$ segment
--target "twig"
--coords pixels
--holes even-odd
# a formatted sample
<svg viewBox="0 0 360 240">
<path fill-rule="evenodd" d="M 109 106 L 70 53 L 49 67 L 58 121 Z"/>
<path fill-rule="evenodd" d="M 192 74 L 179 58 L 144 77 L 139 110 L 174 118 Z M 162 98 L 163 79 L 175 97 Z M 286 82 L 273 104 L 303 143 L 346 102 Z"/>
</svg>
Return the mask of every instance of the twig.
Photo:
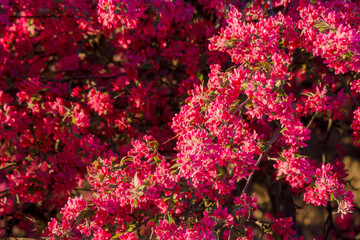
<svg viewBox="0 0 360 240">
<path fill-rule="evenodd" d="M 331 117 L 328 122 L 327 130 L 325 138 L 322 140 L 318 142 L 325 144 L 326 144 L 326 143 L 328 140 L 330 136 L 332 127 L 333 127 L 333 118 Z"/>
<path fill-rule="evenodd" d="M 150 234 L 149 240 L 152 240 L 153 235 L 154 231 L 154 229 L 152 229 L 151 236 Z"/>
<path fill-rule="evenodd" d="M 180 133 L 175 136 L 169 139 L 162 143 L 162 145 L 164 145 L 168 142 L 180 136 Z"/>
<path fill-rule="evenodd" d="M 314 120 L 318 114 L 318 112 L 316 112 L 312 117 L 308 124 L 307 124 L 306 128 L 309 128 Z"/>
<path fill-rule="evenodd" d="M 228 240 L 231 240 L 231 236 L 232 230 L 234 226 L 235 225 L 232 225 L 229 231 L 229 233 Z"/>
<path fill-rule="evenodd" d="M 104 79 L 109 79 L 125 75 L 125 73 L 117 73 L 119 74 L 109 75 L 97 75 L 79 76 L 67 76 L 62 79 L 58 79 L 46 77 L 39 77 L 40 80 L 46 80 L 54 82 L 61 82 L 73 80 L 90 79 L 97 79 L 95 78 Z M 37 76 L 16 76 L 13 78 L 35 78 L 39 76 Z"/>
<path fill-rule="evenodd" d="M 176 183 L 173 188 L 172 191 L 169 201 L 169 202 L 166 213 L 164 216 L 164 219 L 167 215 L 170 221 L 169 213 L 171 205 L 173 201 L 173 196 L 178 183 L 176 181 Z"/>
<path fill-rule="evenodd" d="M 272 0 L 269 0 L 270 6 L 270 15 L 273 16 L 274 16 L 273 7 Z"/>
<path fill-rule="evenodd" d="M 351 98 L 353 102 L 356 106 L 358 108 L 359 108 L 359 104 L 358 103 L 352 94 L 350 89 L 349 88 L 342 75 L 337 76 L 339 77 L 342 82 L 344 86 L 346 91 L 347 91 Z"/>
<path fill-rule="evenodd" d="M 193 203 L 194 193 L 193 191 L 190 199 L 190 205 L 186 214 L 184 222 L 187 223 L 188 218 L 189 220 L 190 211 L 194 210 L 193 209 Z M 196 202 L 196 199 L 195 200 Z"/>
<path fill-rule="evenodd" d="M 30 127 L 30 131 L 32 135 L 39 150 L 42 157 L 46 158 L 47 157 L 45 153 L 42 151 L 39 143 L 34 133 L 33 128 L 34 127 Z"/>
<path fill-rule="evenodd" d="M 280 129 L 279 129 L 276 134 L 272 137 L 269 143 L 266 147 L 264 151 L 260 156 L 255 165 L 257 167 L 259 166 L 261 162 L 263 157 L 266 155 L 270 148 L 270 147 L 277 138 L 278 137 L 280 133 Z M 245 186 L 244 187 L 242 191 L 242 194 L 246 192 L 252 179 L 254 175 L 255 170 L 253 170 L 249 176 Z"/>
<path fill-rule="evenodd" d="M 324 232 L 325 238 L 323 239 L 327 239 L 331 229 L 334 228 L 334 224 L 332 219 L 333 213 L 332 215 L 332 210 L 330 204 L 330 202 L 328 202 L 327 206 L 328 216 L 326 221 L 324 225 Z M 330 225 L 327 227 L 325 226 Z"/>
<path fill-rule="evenodd" d="M 13 16 L 9 16 L 9 18 L 56 18 L 59 16 L 52 15 L 54 16 L 50 15 L 38 15 L 26 16 L 12 15 Z"/>
<path fill-rule="evenodd" d="M 10 167 L 17 165 L 16 163 L 11 163 L 5 166 L 0 168 L 0 171 L 4 170 Z M 1 191 L 0 191 L 1 194 L 3 192 Z"/>
<path fill-rule="evenodd" d="M 243 108 L 250 99 L 249 96 L 247 99 L 242 102 L 234 112 L 233 114 L 235 114 L 242 108 Z"/>
</svg>

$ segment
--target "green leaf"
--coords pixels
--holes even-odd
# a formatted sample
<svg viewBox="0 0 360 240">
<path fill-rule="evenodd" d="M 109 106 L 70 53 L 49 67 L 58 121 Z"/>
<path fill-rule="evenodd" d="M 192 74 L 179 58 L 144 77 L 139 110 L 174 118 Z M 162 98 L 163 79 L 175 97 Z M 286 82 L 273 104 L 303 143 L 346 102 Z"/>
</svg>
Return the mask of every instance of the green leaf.
<svg viewBox="0 0 360 240">
<path fill-rule="evenodd" d="M 78 215 L 76 219 L 77 221 L 81 221 L 81 220 L 90 218 L 96 214 L 96 212 L 92 210 L 88 210 L 84 209 L 86 210 L 81 211 L 79 215 Z M 88 209 L 90 209 L 89 207 Z"/>
<path fill-rule="evenodd" d="M 170 174 L 172 175 L 176 173 L 178 170 L 179 172 L 179 169 L 175 169 L 171 171 Z"/>
<path fill-rule="evenodd" d="M 128 161 L 131 161 L 133 159 L 128 157 L 123 157 L 121 161 L 120 162 L 120 166 L 123 166 L 124 163 Z"/>
<path fill-rule="evenodd" d="M 203 74 L 200 74 L 199 79 L 200 80 L 202 85 L 204 84 L 204 78 Z"/>
<path fill-rule="evenodd" d="M 160 16 L 161 15 L 157 14 L 156 15 L 154 18 L 154 22 L 153 25 L 155 29 L 159 24 L 160 20 Z"/>
<path fill-rule="evenodd" d="M 328 30 L 335 30 L 337 29 L 333 27 L 329 24 L 325 22 L 321 21 L 317 22 L 312 26 L 315 28 L 319 29 L 320 33 L 321 32 Z"/>
<path fill-rule="evenodd" d="M 285 127 L 281 129 L 280 133 L 284 132 L 286 129 L 286 127 Z"/>
<path fill-rule="evenodd" d="M 153 159 L 154 160 L 156 164 L 158 164 L 162 161 L 156 156 L 154 156 Z"/>
<path fill-rule="evenodd" d="M 159 144 L 155 139 L 153 142 L 152 140 L 149 144 L 153 146 L 155 148 L 156 148 L 160 145 Z"/>
<path fill-rule="evenodd" d="M 334 198 L 334 194 L 333 192 L 330 196 L 329 202 L 330 201 L 335 201 L 337 199 Z"/>
<path fill-rule="evenodd" d="M 137 226 L 135 224 L 131 224 L 131 226 L 130 224 L 127 230 L 129 232 L 133 232 L 135 227 Z"/>
<path fill-rule="evenodd" d="M 232 163 L 231 162 L 228 166 L 228 171 L 230 175 L 232 175 L 234 170 L 234 166 L 236 166 Z"/>
<path fill-rule="evenodd" d="M 120 15 L 121 13 L 120 9 L 117 9 L 113 12 L 116 14 Z"/>
<path fill-rule="evenodd" d="M 137 188 L 140 186 L 140 182 L 136 171 L 133 181 L 134 187 Z"/>
<path fill-rule="evenodd" d="M 180 163 L 176 163 L 169 168 L 171 169 L 178 168 L 181 164 Z"/>
<path fill-rule="evenodd" d="M 112 237 L 111 239 L 119 239 L 119 236 L 123 234 L 119 233 L 113 236 Z"/>
<path fill-rule="evenodd" d="M 137 207 L 138 206 L 138 202 L 139 202 L 137 198 L 135 198 L 134 201 L 134 206 Z"/>
<path fill-rule="evenodd" d="M 171 214 L 168 214 L 169 220 L 170 225 L 171 223 L 175 223 L 175 221 Z"/>
<path fill-rule="evenodd" d="M 249 8 L 254 4 L 255 0 L 250 0 L 252 1 L 248 1 L 245 7 L 245 8 Z"/>
<path fill-rule="evenodd" d="M 216 165 L 216 167 L 218 171 L 218 176 L 223 176 L 227 175 L 227 169 L 226 168 L 222 166 Z"/>
</svg>

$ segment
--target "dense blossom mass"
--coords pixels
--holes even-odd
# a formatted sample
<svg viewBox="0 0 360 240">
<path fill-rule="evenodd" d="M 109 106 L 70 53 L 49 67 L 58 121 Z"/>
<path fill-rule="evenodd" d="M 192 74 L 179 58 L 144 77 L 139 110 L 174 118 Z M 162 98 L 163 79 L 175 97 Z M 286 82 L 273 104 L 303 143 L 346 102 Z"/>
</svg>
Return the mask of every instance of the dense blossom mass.
<svg viewBox="0 0 360 240">
<path fill-rule="evenodd" d="M 295 199 L 304 205 L 327 206 L 329 224 L 318 237 L 326 240 L 330 233 L 340 238 L 339 232 L 353 238 L 359 228 L 350 229 L 341 227 L 353 210 L 359 208 L 353 203 L 354 195 L 346 180 L 347 175 L 342 159 L 348 149 L 330 141 L 335 134 L 340 139 L 352 134 L 353 149 L 360 146 L 360 1 L 264 0 L 245 1 L 211 0 L 86 0 L 78 1 L 0 0 L 0 238 L 19 236 L 59 239 L 260 239 L 303 239 L 297 225 Z M 254 189 L 255 184 L 264 186 L 272 197 L 270 210 L 262 206 Z M 322 153 L 308 151 L 308 144 L 322 144 Z"/>
</svg>

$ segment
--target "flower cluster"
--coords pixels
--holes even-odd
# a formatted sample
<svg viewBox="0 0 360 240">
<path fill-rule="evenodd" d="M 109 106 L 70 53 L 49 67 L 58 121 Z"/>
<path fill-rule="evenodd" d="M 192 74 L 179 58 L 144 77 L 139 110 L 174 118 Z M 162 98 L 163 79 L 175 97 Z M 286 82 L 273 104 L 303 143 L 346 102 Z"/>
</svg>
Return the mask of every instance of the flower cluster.
<svg viewBox="0 0 360 240">
<path fill-rule="evenodd" d="M 359 1 L 261 0 L 249 1 L 209 0 L 194 1 L 178 0 L 124 0 L 74 1 L 2 0 L 0 7 L 0 220 L 0 237 L 12 237 L 16 229 L 22 229 L 27 237 L 48 237 L 55 239 L 152 239 L 251 239 L 264 234 L 270 239 L 294 239 L 300 235 L 294 228 L 295 207 L 283 209 L 283 198 L 279 204 L 271 198 L 272 209 L 264 209 L 258 202 L 263 199 L 254 193 L 256 184 L 264 186 L 270 194 L 274 185 L 289 189 L 286 195 L 309 205 L 335 207 L 341 217 L 352 212 L 354 193 L 348 190 L 344 165 L 339 160 L 345 151 L 331 141 L 335 135 L 344 139 L 353 133 L 354 148 L 360 145 L 359 71 L 360 65 Z M 322 153 L 308 151 L 311 144 L 322 144 Z M 267 214 L 281 217 L 268 219 Z"/>
</svg>

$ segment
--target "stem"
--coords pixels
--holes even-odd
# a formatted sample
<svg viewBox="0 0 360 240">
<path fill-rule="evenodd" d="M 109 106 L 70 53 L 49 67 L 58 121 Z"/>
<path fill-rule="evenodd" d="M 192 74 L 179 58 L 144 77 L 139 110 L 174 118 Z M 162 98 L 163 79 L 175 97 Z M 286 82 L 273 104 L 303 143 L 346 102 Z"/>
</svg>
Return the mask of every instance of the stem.
<svg viewBox="0 0 360 240">
<path fill-rule="evenodd" d="M 0 167 L 0 171 L 5 170 L 10 167 L 18 165 L 15 163 L 11 163 L 3 167 Z M 1 194 L 2 192 L 3 191 L 0 192 Z"/>
<path fill-rule="evenodd" d="M 228 240 L 231 240 L 231 236 L 232 230 L 234 226 L 235 225 L 232 225 L 229 232 Z"/>
<path fill-rule="evenodd" d="M 243 108 L 250 99 L 249 97 L 241 103 L 238 107 L 233 114 L 235 115 L 241 108 Z"/>
<path fill-rule="evenodd" d="M 169 139 L 162 143 L 162 145 L 164 145 L 168 142 L 180 136 L 180 133 L 175 136 Z"/>
<path fill-rule="evenodd" d="M 270 6 L 270 15 L 273 16 L 274 16 L 273 7 L 272 0 L 269 0 Z"/>
<path fill-rule="evenodd" d="M 307 124 L 306 128 L 309 128 L 314 120 L 318 114 L 318 112 L 316 112 L 312 117 L 308 124 Z"/>
<path fill-rule="evenodd" d="M 170 210 L 171 204 L 173 201 L 173 196 L 178 183 L 176 183 L 172 190 L 171 196 L 170 197 L 169 202 L 166 213 L 164 217 L 167 216 L 169 216 L 169 212 Z M 170 216 L 169 219 L 170 221 Z"/>
<path fill-rule="evenodd" d="M 109 75 L 97 75 L 79 76 L 69 76 L 62 79 L 58 79 L 46 77 L 38 77 L 42 80 L 46 80 L 54 82 L 61 82 L 73 80 L 90 79 L 97 79 L 95 78 L 104 79 L 109 79 L 125 75 L 125 73 L 117 73 L 119 74 Z M 17 76 L 15 78 L 35 78 L 38 76 Z"/>
<path fill-rule="evenodd" d="M 33 137 L 38 148 L 40 152 L 40 155 L 45 158 L 47 157 L 45 153 L 42 151 L 39 143 L 37 139 L 33 130 L 33 127 L 30 127 L 30 131 Z"/>
<path fill-rule="evenodd" d="M 339 75 L 339 77 L 342 82 L 344 86 L 346 91 L 347 91 L 351 98 L 353 102 L 356 106 L 358 108 L 359 108 L 359 104 L 358 103 L 352 94 L 350 89 L 349 88 L 342 75 Z"/>
<path fill-rule="evenodd" d="M 280 129 L 279 129 L 276 134 L 272 137 L 269 143 L 266 147 L 264 151 L 260 156 L 255 165 L 257 167 L 259 166 L 264 156 L 266 155 L 274 141 L 276 140 L 280 133 Z M 245 193 L 247 190 L 254 175 L 255 170 L 253 170 L 249 176 L 245 186 L 244 187 L 241 194 Z"/>
</svg>

